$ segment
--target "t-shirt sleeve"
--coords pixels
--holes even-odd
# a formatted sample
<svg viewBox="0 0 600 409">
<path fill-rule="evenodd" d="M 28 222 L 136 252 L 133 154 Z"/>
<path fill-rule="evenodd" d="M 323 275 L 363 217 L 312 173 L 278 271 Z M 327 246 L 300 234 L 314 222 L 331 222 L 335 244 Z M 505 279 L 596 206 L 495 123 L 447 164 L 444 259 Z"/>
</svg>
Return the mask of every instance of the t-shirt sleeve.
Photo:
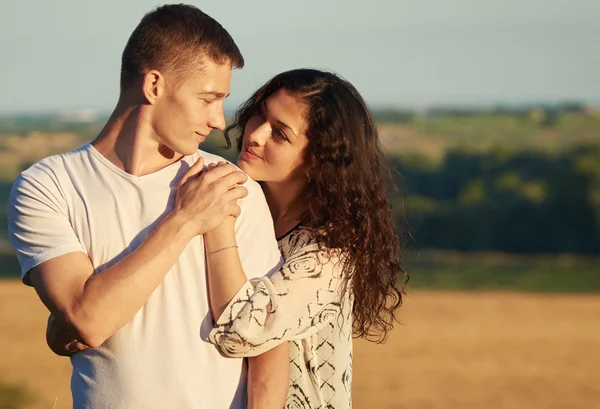
<svg viewBox="0 0 600 409">
<path fill-rule="evenodd" d="M 305 338 L 320 331 L 340 314 L 344 292 L 344 281 L 342 277 L 342 267 L 338 257 L 314 243 L 302 246 L 287 259 L 284 265 L 270 277 L 265 277 L 249 280 L 232 300 L 216 323 L 208 338 L 210 342 L 218 346 L 225 355 L 233 357 L 255 356 L 265 352 L 284 342 Z"/>
<path fill-rule="evenodd" d="M 236 220 L 235 225 L 239 253 L 242 266 L 248 278 L 267 276 L 271 275 L 282 264 L 282 258 L 276 239 L 271 214 L 259 183 L 249 179 L 244 186 L 248 189 L 248 195 L 240 202 L 241 214 Z"/>
<path fill-rule="evenodd" d="M 38 170 L 37 174 L 33 176 L 22 174 L 15 180 L 10 193 L 8 205 L 8 222 L 9 238 L 16 251 L 21 268 L 21 278 L 25 284 L 31 285 L 27 274 L 34 267 L 50 259 L 72 252 L 79 251 L 86 252 L 74 231 L 70 222 L 64 197 L 62 196 L 55 180 L 43 171 Z"/>
</svg>

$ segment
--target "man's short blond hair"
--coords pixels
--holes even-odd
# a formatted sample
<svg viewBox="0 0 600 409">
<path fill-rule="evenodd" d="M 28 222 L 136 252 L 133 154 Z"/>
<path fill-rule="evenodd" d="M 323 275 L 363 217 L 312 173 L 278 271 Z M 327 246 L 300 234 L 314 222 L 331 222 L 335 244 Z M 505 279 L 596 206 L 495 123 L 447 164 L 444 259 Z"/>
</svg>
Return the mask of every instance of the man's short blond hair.
<svg viewBox="0 0 600 409">
<path fill-rule="evenodd" d="M 161 6 L 146 14 L 131 35 L 122 54 L 120 83 L 122 91 L 134 84 L 137 79 L 146 72 L 153 69 L 163 72 L 169 72 L 176 77 L 201 67 L 202 62 L 208 58 L 219 64 L 230 64 L 232 68 L 242 68 L 245 60 L 230 34 L 218 22 L 194 6 L 178 4 Z"/>
</svg>

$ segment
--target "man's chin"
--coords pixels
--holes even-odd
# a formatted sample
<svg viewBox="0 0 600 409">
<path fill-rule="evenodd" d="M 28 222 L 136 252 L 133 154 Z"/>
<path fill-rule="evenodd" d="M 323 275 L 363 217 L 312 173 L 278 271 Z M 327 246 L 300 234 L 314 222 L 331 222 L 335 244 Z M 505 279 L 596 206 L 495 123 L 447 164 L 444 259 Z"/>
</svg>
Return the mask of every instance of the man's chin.
<svg viewBox="0 0 600 409">
<path fill-rule="evenodd" d="M 198 149 L 200 148 L 199 145 L 193 144 L 195 145 L 177 147 L 177 153 L 181 155 L 187 156 L 192 155 L 197 152 Z"/>
<path fill-rule="evenodd" d="M 158 150 L 161 155 L 166 158 L 171 159 L 177 156 L 187 156 L 195 154 L 199 148 L 197 144 L 172 144 L 168 145 L 161 143 Z"/>
</svg>

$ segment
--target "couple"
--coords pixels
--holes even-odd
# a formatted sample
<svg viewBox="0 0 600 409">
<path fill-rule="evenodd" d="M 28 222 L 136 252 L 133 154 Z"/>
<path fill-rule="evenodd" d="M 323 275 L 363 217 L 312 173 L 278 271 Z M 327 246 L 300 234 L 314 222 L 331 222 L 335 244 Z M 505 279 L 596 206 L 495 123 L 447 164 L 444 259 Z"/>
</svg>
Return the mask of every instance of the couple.
<svg viewBox="0 0 600 409">
<path fill-rule="evenodd" d="M 52 314 L 47 332 L 49 345 L 57 353 L 71 356 L 74 408 L 351 408 L 352 336 L 386 336 L 403 293 L 395 285 L 402 270 L 400 249 L 385 188 L 385 162 L 370 111 L 354 87 L 334 74 L 304 68 L 279 74 L 258 90 L 239 109 L 232 124 L 226 128 L 222 105 L 229 92 L 232 69 L 243 67 L 243 57 L 230 35 L 219 23 L 191 5 L 164 5 L 147 14 L 132 34 L 122 54 L 120 99 L 108 122 L 94 141 L 70 153 L 45 158 L 22 173 L 14 183 L 9 205 L 10 236 L 21 263 L 23 282 L 33 286 Z M 233 135 L 240 154 L 237 168 L 197 148 L 212 129 L 223 129 L 229 146 Z"/>
</svg>

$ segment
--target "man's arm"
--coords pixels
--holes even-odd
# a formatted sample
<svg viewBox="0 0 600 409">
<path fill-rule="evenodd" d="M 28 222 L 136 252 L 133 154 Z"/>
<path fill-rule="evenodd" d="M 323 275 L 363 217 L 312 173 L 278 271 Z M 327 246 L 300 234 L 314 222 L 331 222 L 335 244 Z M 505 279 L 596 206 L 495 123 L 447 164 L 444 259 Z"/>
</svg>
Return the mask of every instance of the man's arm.
<svg viewBox="0 0 600 409">
<path fill-rule="evenodd" d="M 224 167 L 201 173 L 203 163 L 202 158 L 189 169 L 180 183 L 177 194 L 175 208 L 138 248 L 122 260 L 98 274 L 93 274 L 94 268 L 84 252 L 71 252 L 43 262 L 29 271 L 29 279 L 43 302 L 58 321 L 67 325 L 67 331 L 73 332 L 78 340 L 91 347 L 97 347 L 129 321 L 145 303 L 178 258 L 193 237 L 211 229 L 228 215 L 238 216 L 239 208 L 231 202 L 247 195 L 244 187 L 234 187 L 246 181 L 246 176 L 232 166 Z"/>
<path fill-rule="evenodd" d="M 81 252 L 69 253 L 49 260 L 32 269 L 29 274 L 30 281 L 44 304 L 57 319 L 67 325 L 67 331 L 72 330 L 78 340 L 91 347 L 97 347 L 129 321 L 147 300 L 194 236 L 194 232 L 186 223 L 185 218 L 174 214 L 167 217 L 137 249 L 118 263 L 99 274 L 93 274 L 94 269 L 87 255 Z"/>
</svg>

